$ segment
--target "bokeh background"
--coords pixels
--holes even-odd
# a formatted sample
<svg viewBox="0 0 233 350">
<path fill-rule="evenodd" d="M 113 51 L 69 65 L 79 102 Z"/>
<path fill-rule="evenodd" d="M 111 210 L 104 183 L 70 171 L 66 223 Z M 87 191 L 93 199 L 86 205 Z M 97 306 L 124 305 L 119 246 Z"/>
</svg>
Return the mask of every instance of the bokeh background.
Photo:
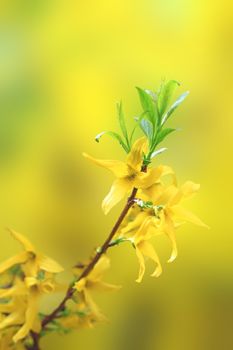
<svg viewBox="0 0 233 350">
<path fill-rule="evenodd" d="M 128 121 L 140 112 L 135 86 L 155 89 L 163 78 L 179 80 L 182 84 L 179 93 L 189 89 L 191 94 L 177 112 L 171 124 L 182 129 L 179 133 L 172 135 L 166 143 L 168 151 L 160 156 L 160 161 L 175 167 L 180 183 L 187 179 L 201 183 L 201 192 L 186 206 L 196 213 L 211 227 L 210 231 L 187 224 L 178 231 L 179 256 L 175 264 L 166 264 L 170 247 L 165 238 L 160 237 L 156 244 L 164 266 L 164 274 L 158 279 L 149 278 L 150 263 L 142 285 L 135 284 L 138 267 L 134 251 L 126 244 L 111 250 L 112 269 L 107 279 L 124 287 L 120 292 L 96 297 L 110 322 L 91 330 L 84 330 L 64 337 L 53 335 L 42 342 L 44 349 L 55 349 L 136 350 L 232 349 L 233 345 L 233 325 L 232 184 L 232 138 L 233 20 L 232 1 L 170 0 L 79 1 L 65 0 L 1 0 L 0 25 L 0 207 L 1 260 L 18 250 L 16 242 L 12 241 L 4 228 L 9 226 L 27 235 L 39 248 L 55 258 L 68 268 L 78 260 L 86 259 L 95 247 L 103 241 L 120 211 L 120 204 L 106 218 L 101 211 L 100 204 L 113 179 L 111 175 L 82 158 L 83 150 L 97 157 L 123 159 L 124 155 L 118 145 L 106 137 L 100 144 L 95 143 L 94 136 L 102 130 L 117 129 L 115 103 L 122 98 Z M 47 308 L 51 307 L 55 300 L 51 300 Z"/>
</svg>

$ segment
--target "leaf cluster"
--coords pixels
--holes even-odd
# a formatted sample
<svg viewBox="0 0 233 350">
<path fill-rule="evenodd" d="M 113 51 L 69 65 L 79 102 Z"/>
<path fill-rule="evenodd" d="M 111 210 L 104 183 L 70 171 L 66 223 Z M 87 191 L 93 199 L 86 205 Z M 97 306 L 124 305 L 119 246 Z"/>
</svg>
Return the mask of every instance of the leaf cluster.
<svg viewBox="0 0 233 350">
<path fill-rule="evenodd" d="M 148 154 L 144 155 L 144 165 L 148 165 L 151 161 L 152 158 L 166 150 L 166 148 L 161 148 L 156 150 L 157 146 L 170 134 L 178 129 L 166 127 L 167 122 L 174 112 L 184 100 L 187 96 L 189 92 L 187 91 L 183 93 L 172 103 L 172 98 L 176 88 L 180 86 L 180 83 L 175 80 L 170 80 L 167 82 L 163 81 L 156 93 L 150 90 L 136 87 L 139 97 L 142 109 L 142 112 L 139 117 L 134 118 L 136 124 L 131 133 L 128 132 L 123 109 L 122 102 L 117 103 L 117 115 L 120 128 L 120 133 L 113 131 L 104 131 L 98 134 L 95 139 L 98 143 L 103 135 L 107 135 L 118 141 L 127 154 L 130 152 L 132 145 L 134 133 L 137 127 L 139 127 L 147 138 L 149 143 L 149 149 Z"/>
<path fill-rule="evenodd" d="M 174 80 L 170 80 L 170 81 L 162 83 L 158 91 L 155 93 L 150 90 L 143 89 L 138 87 L 137 88 L 138 93 L 143 111 L 139 118 L 136 120 L 139 125 L 141 129 L 148 139 L 149 143 L 149 150 L 148 154 L 144 158 L 144 164 L 148 165 L 153 157 L 166 150 L 166 148 L 162 148 L 156 151 L 157 146 L 169 135 L 178 129 L 166 127 L 167 122 L 174 112 L 184 100 L 187 96 L 189 92 L 188 91 L 181 94 L 175 101 L 176 102 L 171 103 L 172 97 L 176 89 L 180 84 Z"/>
</svg>

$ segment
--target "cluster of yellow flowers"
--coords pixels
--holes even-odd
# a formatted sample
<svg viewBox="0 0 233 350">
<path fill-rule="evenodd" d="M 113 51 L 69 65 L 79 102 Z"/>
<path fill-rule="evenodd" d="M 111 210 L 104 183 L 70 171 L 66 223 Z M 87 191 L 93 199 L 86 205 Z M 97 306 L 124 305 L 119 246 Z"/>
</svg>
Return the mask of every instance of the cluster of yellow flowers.
<svg viewBox="0 0 233 350">
<path fill-rule="evenodd" d="M 122 135 L 112 131 L 106 131 L 97 135 L 96 142 L 105 134 L 116 139 L 127 153 L 126 161 L 96 159 L 84 153 L 84 156 L 94 163 L 111 171 L 116 177 L 110 191 L 104 199 L 102 205 L 104 213 L 108 214 L 111 209 L 125 197 L 128 196 L 124 207 L 112 230 L 101 246 L 86 264 L 81 264 L 73 268 L 74 281 L 66 287 L 66 294 L 55 310 L 48 315 L 43 315 L 40 311 L 40 301 L 44 295 L 65 289 L 56 280 L 57 274 L 63 271 L 62 267 L 52 259 L 38 252 L 30 242 L 22 235 L 10 229 L 11 234 L 23 247 L 23 251 L 17 255 L 0 264 L 0 350 L 39 350 L 39 342 L 41 337 L 50 332 L 64 333 L 85 327 L 92 327 L 95 323 L 106 319 L 92 297 L 92 290 L 103 291 L 118 290 L 120 287 L 102 281 L 105 272 L 110 266 L 110 261 L 106 254 L 108 248 L 126 241 L 131 242 L 139 262 L 139 272 L 136 281 L 141 282 L 145 272 L 145 258 L 151 259 L 156 265 L 152 276 L 158 277 L 163 270 L 152 240 L 156 236 L 165 234 L 171 242 L 172 250 L 168 263 L 174 261 L 177 255 L 176 230 L 187 221 L 200 226 L 207 227 L 198 217 L 181 206 L 181 202 L 190 197 L 198 191 L 200 186 L 190 181 L 185 182 L 182 186 L 178 187 L 175 173 L 171 167 L 163 165 L 151 166 L 152 159 L 166 149 L 155 149 L 167 136 L 177 129 L 164 128 L 165 123 L 189 93 L 184 93 L 169 107 L 171 95 L 179 83 L 173 80 L 163 83 L 156 94 L 151 91 L 137 88 L 143 110 L 142 114 L 136 119 L 137 125 L 129 135 L 126 127 L 122 104 L 118 104 L 118 117 Z M 138 138 L 133 144 L 134 132 L 139 125 L 145 137 Z"/>
<path fill-rule="evenodd" d="M 102 206 L 104 213 L 107 214 L 111 209 L 115 205 L 131 191 L 135 188 L 137 189 L 137 198 L 134 198 L 134 204 L 130 209 L 124 219 L 116 235 L 119 241 L 129 240 L 133 243 L 140 266 L 139 274 L 136 281 L 141 283 L 145 270 L 145 264 L 144 257 L 151 259 L 156 263 L 156 268 L 152 275 L 157 277 L 161 274 L 162 270 L 161 264 L 153 245 L 149 242 L 152 237 L 162 234 L 166 234 L 171 242 L 172 246 L 172 254 L 168 261 L 171 262 L 177 257 L 177 249 L 175 233 L 176 229 L 185 222 L 190 222 L 200 226 L 207 227 L 198 217 L 181 206 L 180 202 L 191 196 L 198 191 L 200 186 L 190 181 L 186 182 L 178 189 L 175 173 L 169 166 L 160 165 L 153 168 L 149 168 L 144 171 L 142 167 L 143 161 L 143 155 L 148 153 L 148 143 L 147 138 L 143 137 L 135 141 L 126 159 L 125 163 L 120 161 L 112 160 L 104 160 L 96 159 L 86 154 L 83 155 L 96 164 L 109 170 L 117 177 L 112 186 L 110 191 L 103 201 Z M 171 181 L 164 181 L 165 175 L 170 175 Z"/>
<path fill-rule="evenodd" d="M 10 258 L 0 265 L 0 288 L 0 349 L 19 349 L 23 348 L 22 340 L 26 338 L 31 331 L 39 333 L 41 329 L 41 322 L 39 316 L 39 303 L 42 296 L 55 291 L 58 285 L 55 280 L 56 275 L 64 270 L 58 263 L 46 256 L 37 252 L 33 245 L 21 234 L 11 230 L 12 236 L 23 246 L 24 250 L 17 255 Z"/>
<path fill-rule="evenodd" d="M 44 295 L 56 292 L 64 289 L 64 286 L 58 283 L 55 278 L 57 274 L 63 271 L 63 268 L 55 261 L 43 254 L 37 252 L 33 245 L 23 235 L 12 230 L 10 230 L 13 237 L 23 246 L 24 250 L 19 254 L 8 259 L 0 265 L 0 350 L 20 350 L 25 349 L 25 346 L 30 349 L 30 345 L 32 341 L 31 336 L 32 332 L 39 334 L 42 330 L 42 324 L 43 316 L 40 312 L 40 302 Z M 55 331 L 65 333 L 75 329 L 79 329 L 85 327 L 93 327 L 94 322 L 106 320 L 92 298 L 91 294 L 91 290 L 95 289 L 101 291 L 116 290 L 120 287 L 103 282 L 102 279 L 104 272 L 110 267 L 110 263 L 109 259 L 106 255 L 102 255 L 98 262 L 88 276 L 75 283 L 74 288 L 75 292 L 70 304 L 63 310 L 59 313 L 58 318 L 45 328 L 43 332 Z M 75 267 L 73 271 L 76 281 L 82 269 Z"/>
</svg>

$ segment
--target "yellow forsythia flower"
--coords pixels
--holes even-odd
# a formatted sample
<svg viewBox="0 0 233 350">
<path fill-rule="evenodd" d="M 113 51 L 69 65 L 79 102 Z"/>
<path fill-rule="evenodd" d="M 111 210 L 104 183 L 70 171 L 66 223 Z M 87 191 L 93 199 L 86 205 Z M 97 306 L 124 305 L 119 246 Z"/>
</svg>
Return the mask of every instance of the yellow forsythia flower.
<svg viewBox="0 0 233 350">
<path fill-rule="evenodd" d="M 144 189 L 149 187 L 159 179 L 162 175 L 170 172 L 170 167 L 160 166 L 153 168 L 148 169 L 146 173 L 141 171 L 142 164 L 143 160 L 143 154 L 145 154 L 147 150 L 147 141 L 144 137 L 135 141 L 130 152 L 127 157 L 125 162 L 120 161 L 116 160 L 104 160 L 96 159 L 90 156 L 85 153 L 83 155 L 94 163 L 111 171 L 117 178 L 113 183 L 109 193 L 104 199 L 102 205 L 103 210 L 106 215 L 127 193 L 129 193 L 134 187 Z"/>
<path fill-rule="evenodd" d="M 147 201 L 151 201 L 151 206 L 148 208 L 140 208 L 135 205 L 129 212 L 119 230 L 118 236 L 127 238 L 132 242 L 136 250 L 136 254 L 138 258 L 140 267 L 137 282 L 141 282 L 145 271 L 145 264 L 144 257 L 147 257 L 153 260 L 156 264 L 156 268 L 152 275 L 157 277 L 162 273 L 162 268 L 156 252 L 149 240 L 154 236 L 162 234 L 166 234 L 172 243 L 172 252 L 168 262 L 172 262 L 177 257 L 177 248 L 175 234 L 175 229 L 185 222 L 189 222 L 204 227 L 208 227 L 195 215 L 182 207 L 180 204 L 184 199 L 188 198 L 198 191 L 200 186 L 190 181 L 186 181 L 179 189 L 174 184 L 166 186 L 162 183 L 158 183 L 154 184 L 150 187 L 139 192 L 140 199 Z"/>
<path fill-rule="evenodd" d="M 97 263 L 93 269 L 88 275 L 88 276 L 83 278 L 74 284 L 74 288 L 82 295 L 83 301 L 87 307 L 91 310 L 92 314 L 100 321 L 106 318 L 100 312 L 99 308 L 94 301 L 91 295 L 92 290 L 101 291 L 111 291 L 120 289 L 122 287 L 111 284 L 102 281 L 104 273 L 108 270 L 110 266 L 110 262 L 109 258 L 104 254 Z"/>
<path fill-rule="evenodd" d="M 0 275 L 8 274 L 13 276 L 9 284 L 0 289 L 0 300 L 7 301 L 3 303 L 0 302 L 0 312 L 2 316 L 0 324 L 0 333 L 4 331 L 7 327 L 17 327 L 13 336 L 14 342 L 17 342 L 27 336 L 31 330 L 39 332 L 41 328 L 41 324 L 38 316 L 40 299 L 45 294 L 55 291 L 57 285 L 55 281 L 55 275 L 64 269 L 56 262 L 43 254 L 38 252 L 32 244 L 21 234 L 14 231 L 10 231 L 12 235 L 24 248 L 23 252 L 7 260 L 0 265 Z M 12 274 L 11 269 L 18 267 L 19 270 Z"/>
</svg>

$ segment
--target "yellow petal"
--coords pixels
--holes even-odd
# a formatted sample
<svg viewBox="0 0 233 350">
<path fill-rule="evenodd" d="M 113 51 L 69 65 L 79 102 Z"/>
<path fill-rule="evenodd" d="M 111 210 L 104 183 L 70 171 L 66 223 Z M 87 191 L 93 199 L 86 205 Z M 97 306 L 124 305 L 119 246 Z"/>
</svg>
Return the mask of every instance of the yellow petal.
<svg viewBox="0 0 233 350">
<path fill-rule="evenodd" d="M 143 137 L 135 141 L 133 145 L 129 154 L 128 154 L 126 162 L 129 166 L 138 171 L 140 171 L 142 163 L 143 152 L 144 153 L 148 152 L 147 151 L 148 143 L 147 138 Z"/>
<path fill-rule="evenodd" d="M 28 252 L 24 251 L 23 252 L 6 260 L 6 261 L 0 264 L 0 274 L 1 274 L 15 265 L 20 264 L 22 264 L 26 262 L 28 258 Z"/>
<path fill-rule="evenodd" d="M 160 167 L 156 167 L 158 168 L 148 169 L 146 173 L 143 172 L 139 173 L 135 180 L 135 187 L 142 189 L 144 189 L 148 188 L 158 181 L 161 176 L 162 172 L 162 170 Z"/>
<path fill-rule="evenodd" d="M 40 269 L 48 272 L 55 273 L 59 273 L 65 270 L 64 269 L 64 268 L 54 260 L 50 258 L 45 255 L 41 254 L 39 254 L 37 258 L 37 262 Z"/>
<path fill-rule="evenodd" d="M 89 279 L 87 280 L 99 280 L 110 267 L 110 260 L 106 255 L 102 255 L 98 262 L 97 262 L 95 266 L 87 278 Z"/>
<path fill-rule="evenodd" d="M 101 312 L 99 308 L 92 298 L 90 293 L 85 289 L 84 290 L 84 295 L 85 301 L 87 305 L 90 310 L 99 321 L 105 321 L 106 319 L 106 318 Z"/>
<path fill-rule="evenodd" d="M 142 193 L 142 197 L 140 192 L 139 197 L 140 198 L 144 199 L 143 196 L 144 194 L 146 197 L 145 201 L 146 200 L 151 200 L 155 205 L 158 201 L 158 199 L 162 194 L 164 190 L 164 186 L 160 183 L 154 183 L 156 184 L 151 184 L 153 185 L 145 189 L 143 189 Z"/>
<path fill-rule="evenodd" d="M 209 228 L 209 227 L 200 220 L 197 216 L 186 209 L 178 205 L 172 207 L 172 211 L 176 217 L 177 216 L 179 219 L 187 221 L 194 224 L 202 227 Z"/>
<path fill-rule="evenodd" d="M 38 282 L 37 278 L 33 277 L 26 277 L 24 280 L 27 287 L 28 288 L 30 288 L 37 285 L 38 283 Z"/>
<path fill-rule="evenodd" d="M 116 285 L 112 284 L 101 281 L 99 281 L 93 284 L 93 289 L 97 290 L 98 291 L 102 291 L 100 292 L 105 291 L 103 292 L 108 291 L 115 291 L 120 289 L 123 287 Z"/>
<path fill-rule="evenodd" d="M 178 204 L 181 200 L 192 196 L 194 194 L 199 190 L 200 186 L 199 184 L 196 184 L 190 181 L 187 181 L 182 185 L 170 202 L 170 205 L 174 205 Z"/>
<path fill-rule="evenodd" d="M 154 272 L 150 275 L 154 277 L 158 277 L 160 276 L 162 272 L 162 268 L 160 262 L 160 261 L 156 252 L 154 248 L 150 242 L 145 241 L 141 243 L 140 242 L 140 247 L 142 254 L 146 256 L 156 263 L 157 266 L 156 267 L 154 271 Z"/>
<path fill-rule="evenodd" d="M 119 202 L 120 202 L 132 187 L 132 186 L 131 182 L 126 179 L 118 179 L 114 181 L 109 193 L 107 195 L 104 199 L 102 203 L 102 208 L 105 214 L 105 215 Z"/>
<path fill-rule="evenodd" d="M 7 327 L 14 326 L 20 324 L 24 321 L 24 317 L 22 313 L 15 311 L 17 312 L 13 312 L 4 318 L 4 319 L 0 324 L 0 330 L 5 328 Z"/>
<path fill-rule="evenodd" d="M 177 181 L 176 176 L 174 170 L 170 167 L 165 165 L 161 165 L 158 167 L 161 167 L 162 171 L 161 177 L 162 176 L 164 176 L 171 175 L 172 179 L 172 184 L 176 186 L 177 185 Z"/>
<path fill-rule="evenodd" d="M 18 280 L 16 284 L 9 288 L 4 288 L 0 289 L 0 298 L 5 298 L 13 296 L 25 295 L 27 292 L 25 285 L 21 280 Z"/>
<path fill-rule="evenodd" d="M 29 298 L 27 308 L 25 315 L 25 321 L 23 325 L 15 335 L 13 338 L 14 342 L 16 342 L 20 340 L 25 338 L 33 328 L 33 326 L 38 315 L 38 300 L 39 294 L 36 292 L 31 292 L 29 296 Z"/>
<path fill-rule="evenodd" d="M 55 282 L 51 280 L 47 280 L 43 282 L 42 281 L 40 288 L 40 290 L 44 293 L 48 294 L 54 292 L 55 290 Z"/>
<path fill-rule="evenodd" d="M 191 181 L 186 181 L 181 187 L 181 192 L 182 190 L 183 195 L 185 198 L 191 196 L 197 192 L 200 188 L 200 184 L 197 184 Z"/>
<path fill-rule="evenodd" d="M 154 203 L 154 204 L 161 205 L 170 205 L 173 199 L 176 195 L 178 191 L 177 187 L 173 186 L 175 185 L 169 185 L 171 186 L 167 187 L 157 199 Z"/>
<path fill-rule="evenodd" d="M 165 220 L 163 228 L 165 234 L 167 235 L 171 242 L 172 246 L 172 252 L 170 257 L 168 261 L 169 263 L 173 262 L 176 258 L 178 254 L 176 241 L 175 234 L 175 228 L 173 222 L 169 216 L 167 215 L 165 215 Z"/>
<path fill-rule="evenodd" d="M 26 251 L 34 253 L 35 252 L 35 248 L 34 247 L 28 239 L 23 235 L 11 229 L 9 229 L 9 230 L 11 234 L 23 247 Z"/>
<path fill-rule="evenodd" d="M 83 156 L 91 161 L 97 165 L 107 169 L 111 171 L 116 177 L 121 178 L 126 177 L 128 174 L 129 173 L 127 164 L 124 163 L 124 162 L 116 160 L 107 160 L 97 159 L 85 153 L 83 153 Z"/>
<path fill-rule="evenodd" d="M 74 284 L 74 290 L 75 288 L 78 292 L 82 292 L 84 289 L 86 285 L 87 280 L 85 279 L 87 278 L 83 278 L 81 279 Z"/>
<path fill-rule="evenodd" d="M 140 283 L 141 282 L 145 272 L 145 263 L 143 255 L 139 246 L 136 246 L 136 253 L 139 263 L 139 270 L 138 279 L 137 277 L 136 282 Z"/>
<path fill-rule="evenodd" d="M 153 218 L 152 216 L 148 216 L 142 223 L 134 238 L 134 243 L 137 245 L 142 241 L 149 238 L 148 236 L 149 230 L 151 226 L 152 224 L 153 226 Z"/>
<path fill-rule="evenodd" d="M 130 221 L 126 222 L 124 222 L 124 224 L 120 229 L 118 233 L 120 234 L 118 235 L 134 235 L 136 230 L 140 230 L 139 229 L 143 222 L 148 216 L 148 213 L 144 211 L 140 211 L 135 217 L 135 218 Z M 126 218 L 127 220 L 127 217 Z"/>
</svg>

